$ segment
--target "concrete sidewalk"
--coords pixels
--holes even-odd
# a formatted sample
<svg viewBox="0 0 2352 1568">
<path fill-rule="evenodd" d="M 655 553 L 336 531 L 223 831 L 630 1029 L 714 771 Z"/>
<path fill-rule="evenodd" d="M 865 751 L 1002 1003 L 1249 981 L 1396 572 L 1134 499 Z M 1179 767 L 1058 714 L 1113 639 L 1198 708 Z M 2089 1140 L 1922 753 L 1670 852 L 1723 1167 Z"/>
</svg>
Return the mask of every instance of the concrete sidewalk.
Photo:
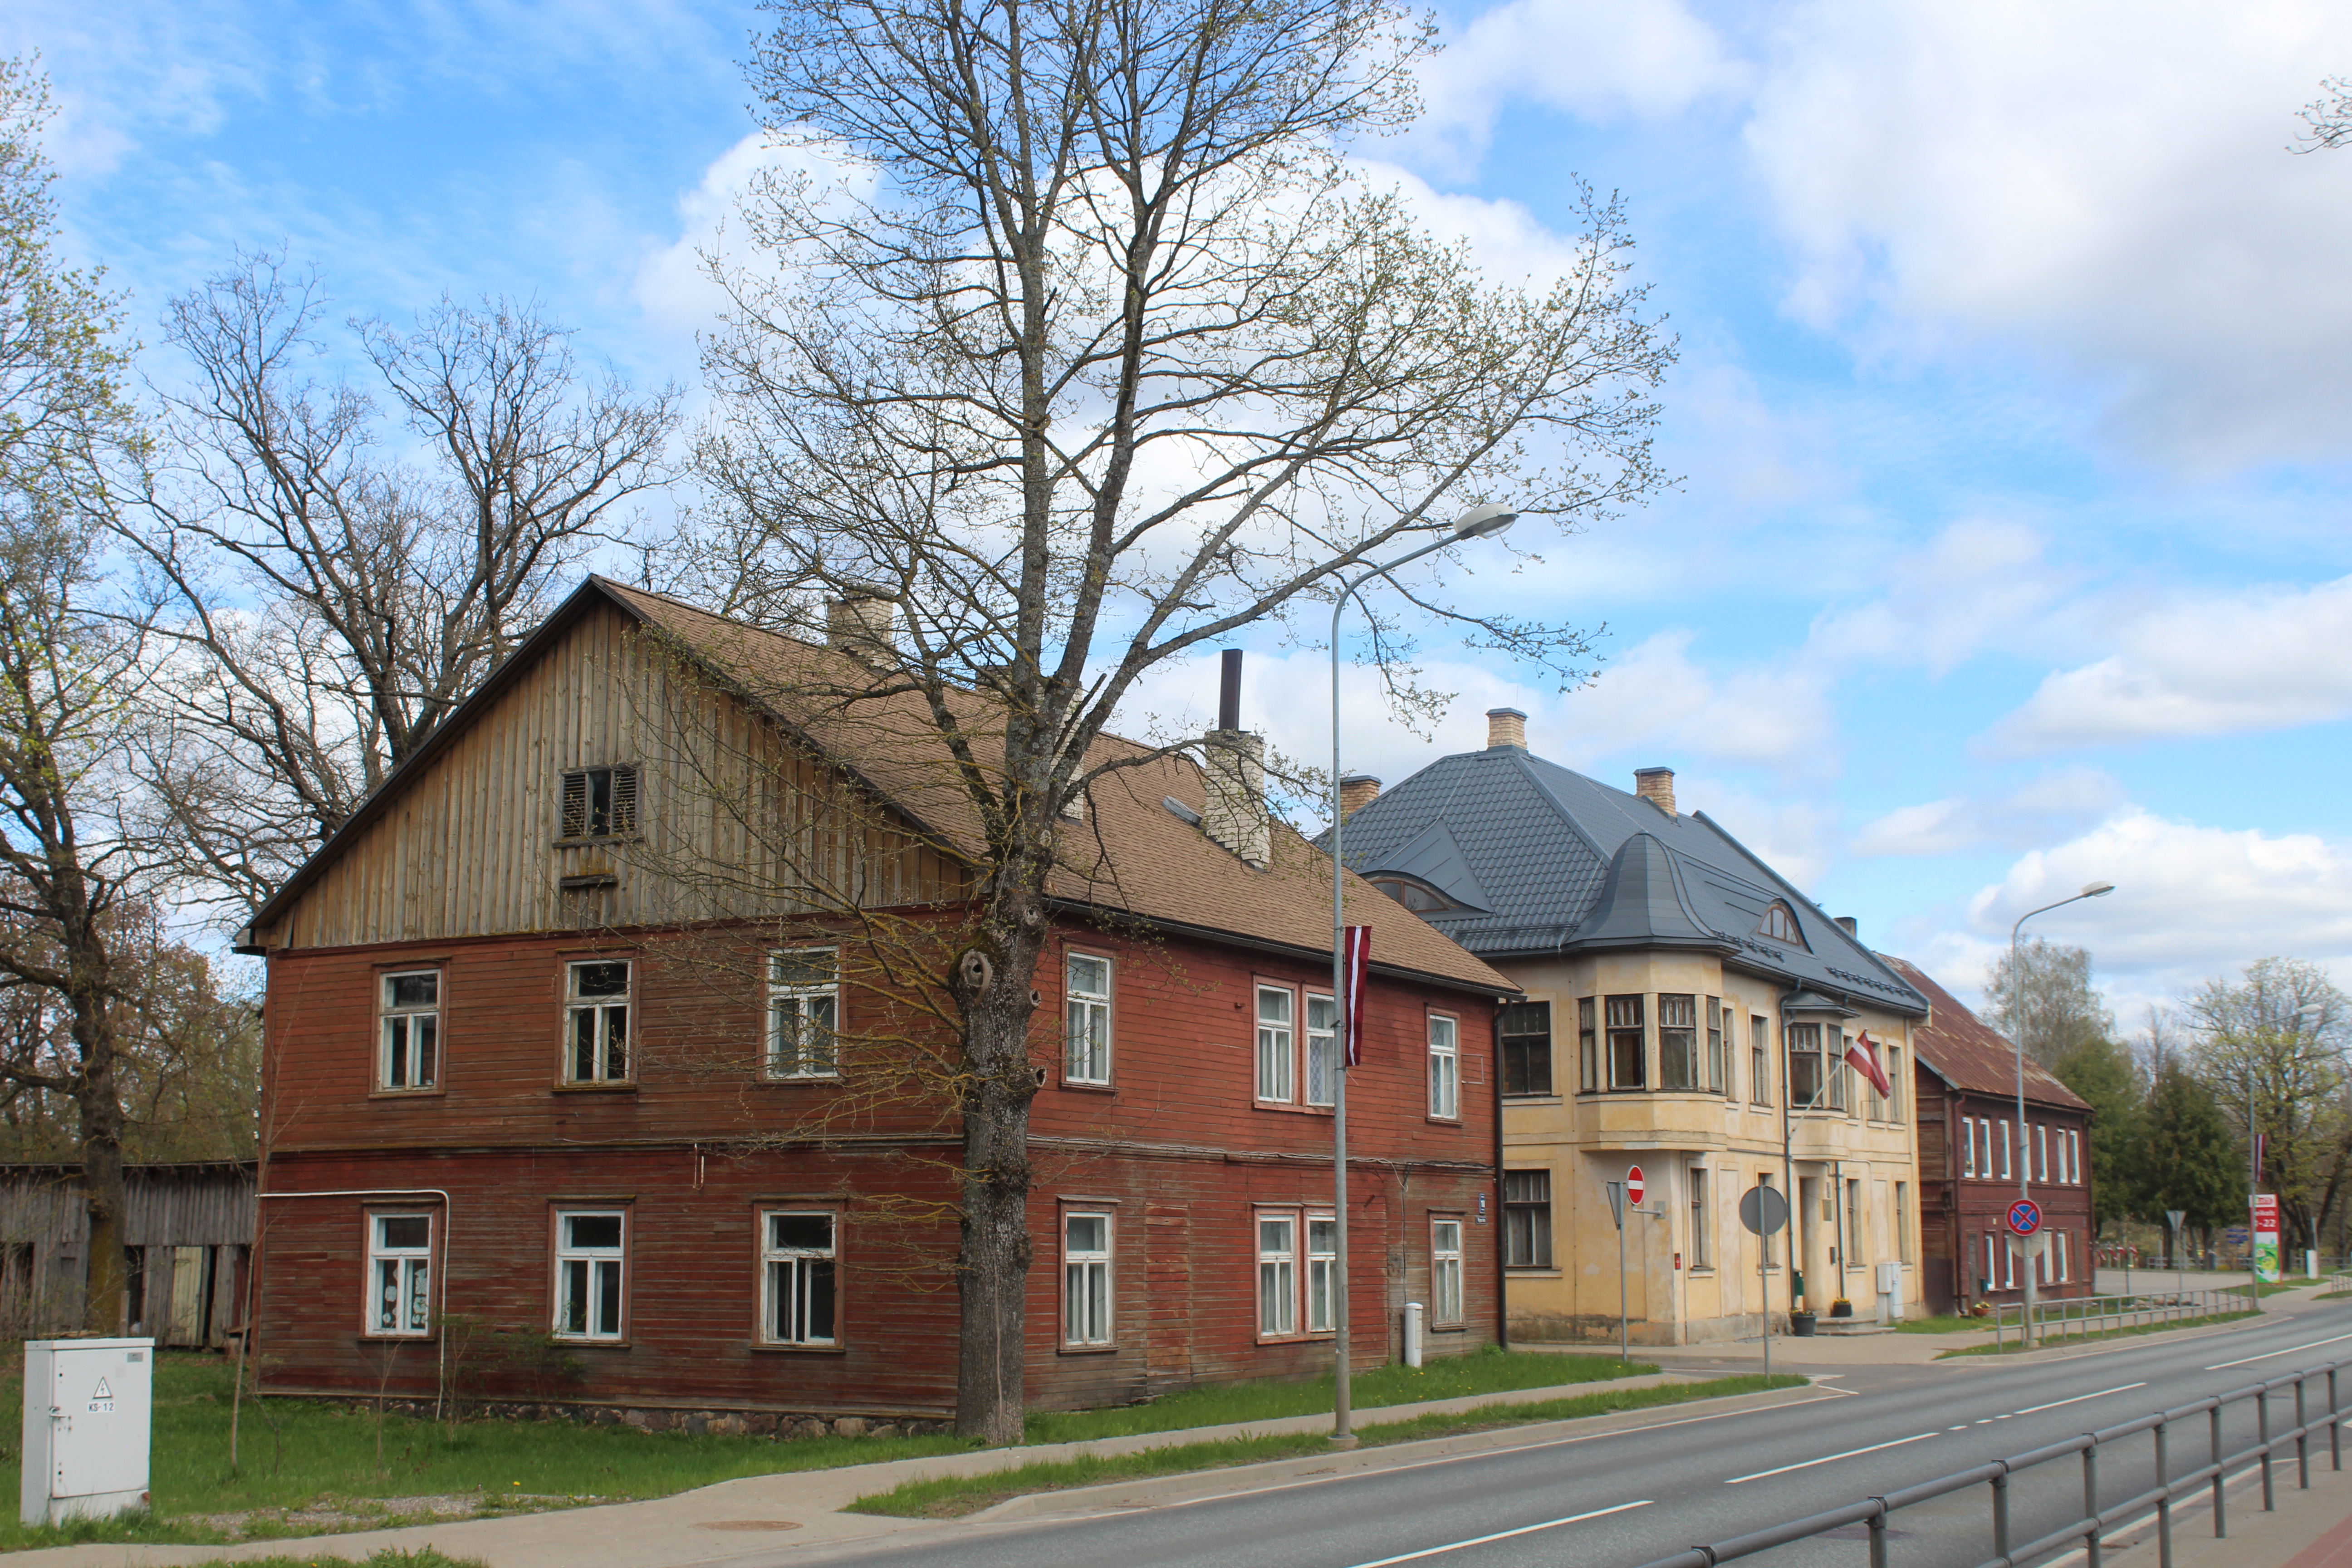
<svg viewBox="0 0 2352 1568">
<path fill-rule="evenodd" d="M 763 1544 L 762 1561 L 787 1544 L 798 1557 L 898 1534 L 948 1533 L 986 1527 L 971 1521 L 920 1521 L 837 1511 L 856 1500 L 916 1479 L 983 1474 L 1037 1462 L 1127 1453 L 1238 1436 L 1328 1431 L 1330 1416 L 1327 1414 L 1057 1445 L 1038 1445 L 741 1479 L 646 1501 L 228 1546 L 109 1543 L 43 1549 L 7 1554 L 7 1568 L 147 1568 L 289 1555 L 306 1562 L 358 1561 L 386 1548 L 412 1551 L 429 1545 L 452 1557 L 480 1559 L 500 1568 L 692 1568 L 729 1563 Z M 1171 1487 L 1205 1493 L 1244 1489 L 1299 1474 L 1319 1476 L 1385 1468 L 1431 1456 L 1543 1440 L 1544 1436 L 1641 1424 L 1669 1413 L 1652 1409 L 1524 1426 L 1469 1436 L 1302 1457 L 1264 1464 L 1128 1483 L 1121 1494 Z M 1583 1383 L 1358 1411 L 1358 1428 L 1415 1417 L 1693 1381 L 1688 1375 L 1662 1372 L 1603 1384 Z M 1828 1397 L 1808 1387 L 1671 1406 L 1670 1414 Z M 1017 1500 L 991 1512 L 1009 1521 L 1038 1511 Z"/>
</svg>

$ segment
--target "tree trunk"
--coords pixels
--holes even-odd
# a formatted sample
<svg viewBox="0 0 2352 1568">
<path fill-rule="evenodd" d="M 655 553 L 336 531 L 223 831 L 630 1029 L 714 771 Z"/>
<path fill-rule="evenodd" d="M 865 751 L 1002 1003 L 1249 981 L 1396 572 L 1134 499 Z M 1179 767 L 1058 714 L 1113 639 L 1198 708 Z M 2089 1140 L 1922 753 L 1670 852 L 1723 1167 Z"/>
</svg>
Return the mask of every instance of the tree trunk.
<svg viewBox="0 0 2352 1568">
<path fill-rule="evenodd" d="M 89 1226 L 83 1326 L 90 1331 L 109 1336 L 125 1332 L 124 1306 L 127 1201 L 122 1153 L 123 1115 L 117 1079 L 114 1022 L 103 979 L 110 968 L 103 938 L 91 920 L 84 920 L 69 965 L 74 980 L 72 1033 L 80 1060 L 74 1085 L 79 1124 L 82 1180 Z"/>
<path fill-rule="evenodd" d="M 1010 898 L 1014 918 L 997 923 L 959 959 L 955 982 L 964 1010 L 965 1060 L 971 1077 L 963 1099 L 963 1209 L 961 1226 L 958 1434 L 993 1444 L 1021 1441 L 1025 1410 L 1025 1290 L 1034 1251 L 1027 1209 L 1032 1176 L 1027 1141 L 1030 1107 L 1038 1085 L 1029 1057 L 1031 988 L 1045 925 L 1041 903 L 1033 893 Z"/>
</svg>

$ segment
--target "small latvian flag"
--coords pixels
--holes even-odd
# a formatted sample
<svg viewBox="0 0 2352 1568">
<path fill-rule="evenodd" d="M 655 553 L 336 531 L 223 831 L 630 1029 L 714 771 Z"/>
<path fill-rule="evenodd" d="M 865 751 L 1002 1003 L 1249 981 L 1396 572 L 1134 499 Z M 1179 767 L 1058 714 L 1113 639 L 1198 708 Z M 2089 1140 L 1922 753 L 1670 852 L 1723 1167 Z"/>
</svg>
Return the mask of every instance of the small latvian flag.
<svg viewBox="0 0 2352 1568">
<path fill-rule="evenodd" d="M 1343 958 L 1347 1005 L 1347 1039 L 1346 1060 L 1349 1068 L 1362 1065 L 1363 1021 L 1370 931 L 1368 926 L 1349 926 L 1344 931 Z"/>
<path fill-rule="evenodd" d="M 1880 1057 L 1880 1047 L 1864 1031 L 1855 1037 L 1845 1053 L 1845 1061 L 1870 1080 L 1882 1100 L 1893 1099 L 1891 1084 Z"/>
</svg>

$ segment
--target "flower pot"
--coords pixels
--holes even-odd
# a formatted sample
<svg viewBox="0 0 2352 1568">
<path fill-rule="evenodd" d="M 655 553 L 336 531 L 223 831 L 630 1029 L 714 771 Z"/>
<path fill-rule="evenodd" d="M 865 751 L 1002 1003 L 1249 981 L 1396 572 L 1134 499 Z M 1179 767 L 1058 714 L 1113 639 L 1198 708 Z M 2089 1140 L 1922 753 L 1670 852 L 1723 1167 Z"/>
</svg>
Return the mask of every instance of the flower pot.
<svg viewBox="0 0 2352 1568">
<path fill-rule="evenodd" d="M 1849 1319 L 1853 1315 L 1851 1301 L 1841 1300 L 1833 1302 L 1830 1310 L 1830 1316 L 1833 1319 Z"/>
<path fill-rule="evenodd" d="M 1817 1328 L 1817 1315 L 1810 1310 L 1791 1312 L 1790 1319 L 1791 1332 L 1798 1337 L 1815 1337 Z"/>
</svg>

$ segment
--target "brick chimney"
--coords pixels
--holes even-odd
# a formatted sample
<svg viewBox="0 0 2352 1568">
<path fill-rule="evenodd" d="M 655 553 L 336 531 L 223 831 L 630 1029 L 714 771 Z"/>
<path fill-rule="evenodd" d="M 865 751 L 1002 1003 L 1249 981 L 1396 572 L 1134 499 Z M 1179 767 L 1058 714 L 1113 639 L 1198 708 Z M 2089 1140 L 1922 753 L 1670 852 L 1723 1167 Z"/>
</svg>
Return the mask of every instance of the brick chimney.
<svg viewBox="0 0 2352 1568">
<path fill-rule="evenodd" d="M 1487 749 L 1508 747 L 1525 750 L 1527 746 L 1525 728 L 1527 714 L 1515 709 L 1499 708 L 1487 710 L 1488 729 Z"/>
<path fill-rule="evenodd" d="M 1676 816 L 1676 808 L 1673 770 L 1664 767 L 1648 767 L 1635 770 L 1635 792 L 1640 797 L 1652 803 L 1670 816 Z"/>
<path fill-rule="evenodd" d="M 1339 781 L 1339 800 L 1342 817 L 1350 816 L 1378 796 L 1381 787 L 1381 780 L 1372 775 L 1357 773 L 1343 775 Z"/>
<path fill-rule="evenodd" d="M 887 589 L 854 584 L 841 596 L 825 601 L 827 647 L 877 667 L 895 662 L 895 610 Z"/>
<path fill-rule="evenodd" d="M 1849 916 L 1834 917 L 1835 923 L 1845 931 L 1848 935 L 1858 937 L 1858 923 L 1857 917 Z"/>
<path fill-rule="evenodd" d="M 1202 828 L 1210 837 L 1252 866 L 1264 868 L 1271 859 L 1271 832 L 1264 795 L 1264 737 L 1239 729 L 1242 650 L 1229 648 L 1223 653 L 1218 727 L 1204 737 L 1203 769 L 1207 789 Z"/>
</svg>

